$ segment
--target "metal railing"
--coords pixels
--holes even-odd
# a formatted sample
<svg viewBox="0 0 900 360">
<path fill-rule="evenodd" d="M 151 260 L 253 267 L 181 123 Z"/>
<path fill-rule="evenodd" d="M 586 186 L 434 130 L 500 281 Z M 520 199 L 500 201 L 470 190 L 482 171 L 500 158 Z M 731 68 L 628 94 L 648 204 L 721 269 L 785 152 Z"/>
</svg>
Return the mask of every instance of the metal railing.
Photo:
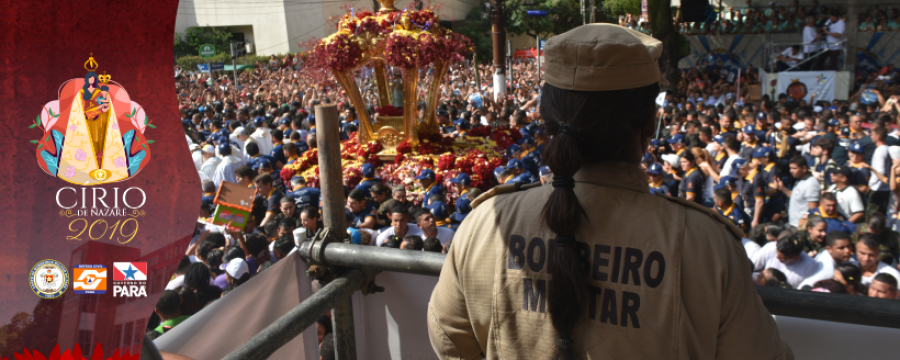
<svg viewBox="0 0 900 360">
<path fill-rule="evenodd" d="M 783 72 L 790 71 L 825 54 L 835 47 L 842 45 L 846 45 L 848 39 L 844 39 L 839 42 L 833 43 L 825 43 L 821 42 L 811 43 L 779 43 L 767 42 L 765 58 L 767 62 L 766 67 L 774 72 L 773 60 L 785 49 L 795 45 L 801 46 L 801 52 L 805 55 L 805 46 L 816 46 L 821 48 L 813 55 L 807 56 L 803 61 L 782 71 Z M 843 59 L 846 59 L 847 55 L 847 45 L 841 48 Z M 840 61 L 839 69 L 842 70 L 845 68 L 845 61 Z"/>
</svg>

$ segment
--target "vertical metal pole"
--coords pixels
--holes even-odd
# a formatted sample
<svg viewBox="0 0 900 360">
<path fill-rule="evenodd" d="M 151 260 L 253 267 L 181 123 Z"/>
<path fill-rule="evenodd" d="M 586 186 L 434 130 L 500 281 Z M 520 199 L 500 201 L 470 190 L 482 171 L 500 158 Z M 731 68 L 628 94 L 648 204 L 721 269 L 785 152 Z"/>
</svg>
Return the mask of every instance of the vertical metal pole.
<svg viewBox="0 0 900 360">
<path fill-rule="evenodd" d="M 506 98 L 506 73 L 504 44 L 506 37 L 503 15 L 503 0 L 492 0 L 493 4 L 491 12 L 492 28 L 493 62 L 493 71 L 494 101 L 498 102 Z"/>
<path fill-rule="evenodd" d="M 315 110 L 319 151 L 318 152 L 320 171 L 320 178 L 323 203 L 323 225 L 339 237 L 346 232 L 346 219 L 345 214 L 340 153 L 340 136 L 338 110 L 335 104 L 317 105 Z M 332 312 L 336 360 L 356 360 L 355 338 L 351 298 L 347 297 L 342 300 L 337 301 Z"/>
<path fill-rule="evenodd" d="M 236 57 L 235 55 L 236 53 L 234 41 L 230 43 L 231 48 L 232 62 L 233 68 L 233 72 L 234 80 L 233 78 L 235 89 L 236 89 L 238 78 L 237 74 L 236 61 Z"/>
<path fill-rule="evenodd" d="M 539 80 L 537 86 L 540 86 L 541 76 L 541 54 L 542 50 L 541 43 L 541 38 L 539 34 L 536 37 L 537 44 L 536 49 L 537 47 L 536 57 L 537 65 L 537 69 L 539 77 Z"/>
</svg>

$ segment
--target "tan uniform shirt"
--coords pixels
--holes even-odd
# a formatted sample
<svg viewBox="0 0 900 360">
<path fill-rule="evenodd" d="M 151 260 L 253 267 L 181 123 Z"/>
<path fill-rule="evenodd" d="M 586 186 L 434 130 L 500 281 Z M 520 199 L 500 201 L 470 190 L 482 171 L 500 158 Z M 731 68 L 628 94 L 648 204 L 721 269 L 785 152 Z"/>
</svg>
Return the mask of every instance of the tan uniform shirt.
<svg viewBox="0 0 900 360">
<path fill-rule="evenodd" d="M 781 338 L 775 322 L 758 297 L 751 279 L 751 265 L 739 240 L 717 216 L 649 193 L 646 177 L 639 167 L 619 163 L 588 166 L 576 173 L 574 189 L 589 218 L 578 228 L 576 248 L 587 267 L 588 305 L 573 334 L 574 349 L 581 359 L 794 359 L 790 348 Z M 548 359 L 554 351 L 557 336 L 547 311 L 548 255 L 556 249 L 554 235 L 542 224 L 540 213 L 553 188 L 545 185 L 536 189 L 493 197 L 477 207 L 457 231 L 429 305 L 428 324 L 432 345 L 441 359 Z"/>
</svg>

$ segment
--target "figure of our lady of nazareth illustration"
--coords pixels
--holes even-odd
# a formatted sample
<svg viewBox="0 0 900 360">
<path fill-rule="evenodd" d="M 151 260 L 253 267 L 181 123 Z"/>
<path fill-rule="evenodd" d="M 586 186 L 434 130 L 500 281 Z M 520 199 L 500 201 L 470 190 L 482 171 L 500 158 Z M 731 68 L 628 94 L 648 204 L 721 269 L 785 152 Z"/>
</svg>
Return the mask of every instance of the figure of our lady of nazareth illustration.
<svg viewBox="0 0 900 360">
<path fill-rule="evenodd" d="M 83 77 L 68 80 L 61 86 L 58 100 L 47 103 L 43 108 L 37 124 L 43 128 L 44 134 L 38 142 L 36 153 L 39 165 L 49 174 L 79 185 L 94 185 L 122 181 L 138 173 L 148 162 L 150 157 L 149 144 L 143 134 L 147 127 L 153 127 L 141 106 L 131 100 L 128 94 L 122 86 L 111 80 L 111 75 L 96 73 L 99 66 L 92 56 L 84 64 L 86 73 Z"/>
</svg>

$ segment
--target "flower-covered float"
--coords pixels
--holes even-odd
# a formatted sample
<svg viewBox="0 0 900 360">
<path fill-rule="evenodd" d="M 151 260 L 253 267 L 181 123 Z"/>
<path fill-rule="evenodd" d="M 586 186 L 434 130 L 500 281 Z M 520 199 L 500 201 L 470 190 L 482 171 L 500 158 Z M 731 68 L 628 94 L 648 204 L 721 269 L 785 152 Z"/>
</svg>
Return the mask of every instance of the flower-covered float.
<svg viewBox="0 0 900 360">
<path fill-rule="evenodd" d="M 453 203 L 458 195 L 448 181 L 462 171 L 471 175 L 473 186 L 485 190 L 496 184 L 492 170 L 506 163 L 506 148 L 521 138 L 520 132 L 506 128 L 476 127 L 463 136 L 453 139 L 441 135 L 436 115 L 440 83 L 452 63 L 460 61 L 473 48 L 468 38 L 440 26 L 438 17 L 431 10 L 413 11 L 394 9 L 392 0 L 383 0 L 381 9 L 376 13 L 366 11 L 346 13 L 338 23 L 338 31 L 318 42 L 307 57 L 307 63 L 312 69 L 328 69 L 346 92 L 358 115 L 360 129 L 341 145 L 343 176 L 348 187 L 353 188 L 363 179 L 359 166 L 366 162 L 376 165 L 377 175 L 388 185 L 404 184 L 411 200 L 420 202 L 422 192 L 413 179 L 423 167 L 433 169 L 448 190 L 448 202 Z M 287 184 L 293 176 L 302 175 L 310 186 L 319 186 L 318 154 L 316 148 L 303 153 L 298 161 L 284 167 L 280 175 Z M 371 67 L 376 81 L 378 104 L 373 115 L 368 113 L 353 71 L 365 67 Z M 420 79 L 426 84 L 425 115 L 420 123 L 416 114 Z M 393 74 L 403 74 L 390 80 Z"/>
</svg>

